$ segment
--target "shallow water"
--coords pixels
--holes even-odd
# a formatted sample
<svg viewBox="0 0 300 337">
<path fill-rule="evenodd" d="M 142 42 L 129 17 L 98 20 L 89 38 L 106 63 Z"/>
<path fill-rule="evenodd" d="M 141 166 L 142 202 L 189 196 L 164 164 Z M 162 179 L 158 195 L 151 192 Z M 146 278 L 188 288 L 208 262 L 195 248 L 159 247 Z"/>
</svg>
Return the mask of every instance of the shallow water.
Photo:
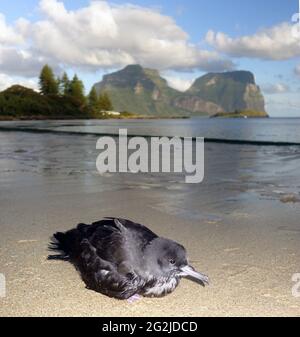
<svg viewBox="0 0 300 337">
<path fill-rule="evenodd" d="M 40 184 L 45 185 L 50 191 L 55 188 L 56 184 L 51 185 L 52 181 L 62 179 L 67 189 L 68 181 L 76 181 L 77 185 L 71 188 L 84 193 L 99 191 L 125 189 L 153 190 L 158 191 L 162 198 L 166 198 L 167 203 L 171 201 L 178 208 L 177 213 L 180 208 L 176 201 L 188 204 L 190 195 L 201 203 L 206 203 L 210 200 L 218 200 L 221 194 L 224 201 L 231 198 L 236 201 L 236 207 L 245 200 L 240 195 L 250 196 L 253 192 L 262 198 L 273 198 L 277 200 L 286 198 L 297 201 L 300 196 L 300 146 L 251 146 L 244 144 L 222 144 L 206 143 L 205 148 L 205 178 L 201 184 L 185 184 L 185 175 L 180 173 L 156 174 L 152 173 L 142 174 L 128 174 L 109 173 L 101 175 L 96 171 L 96 160 L 99 152 L 96 148 L 97 136 L 88 134 L 84 136 L 68 134 L 17 132 L 0 132 L 1 149 L 0 154 L 0 181 L 3 192 L 6 186 L 8 193 L 14 184 L 16 189 L 22 191 L 22 186 Z M 195 217 L 195 210 L 189 209 L 189 216 Z"/>
<path fill-rule="evenodd" d="M 258 141 L 256 142 L 293 143 L 300 143 L 300 118 L 281 118 L 259 119 L 220 119 L 198 118 L 191 119 L 153 120 L 100 120 L 66 121 L 46 121 L 0 122 L 0 129 L 6 127 L 15 128 L 38 129 L 44 129 L 63 132 L 78 132 L 88 134 L 118 134 L 119 128 L 127 128 L 129 135 L 167 136 L 204 137 L 209 139 L 224 140 L 237 140 L 249 142 Z"/>
</svg>

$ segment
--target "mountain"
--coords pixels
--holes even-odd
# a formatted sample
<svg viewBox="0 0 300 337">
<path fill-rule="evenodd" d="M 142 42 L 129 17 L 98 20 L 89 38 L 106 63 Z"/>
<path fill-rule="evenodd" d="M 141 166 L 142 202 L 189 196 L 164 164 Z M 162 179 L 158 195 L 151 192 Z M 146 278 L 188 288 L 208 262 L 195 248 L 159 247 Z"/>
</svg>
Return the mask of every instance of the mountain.
<svg viewBox="0 0 300 337">
<path fill-rule="evenodd" d="M 103 92 L 107 92 L 116 111 L 129 111 L 136 114 L 158 116 L 213 115 L 238 111 L 247 111 L 258 112 L 260 117 L 262 115 L 267 117 L 264 105 L 264 99 L 259 87 L 255 83 L 254 75 L 250 72 L 246 71 L 237 71 L 221 73 L 210 73 L 198 78 L 186 92 L 181 92 L 169 87 L 167 81 L 161 77 L 157 70 L 144 68 L 139 65 L 130 65 L 119 71 L 104 76 L 102 81 L 94 85 L 98 93 Z"/>
<path fill-rule="evenodd" d="M 176 101 L 175 105 L 182 108 L 186 108 L 195 113 L 200 112 L 207 112 L 210 114 L 225 113 L 237 111 L 252 111 L 265 112 L 265 108 L 264 99 L 259 87 L 255 83 L 254 75 L 250 72 L 246 71 L 232 71 L 234 72 L 216 73 L 210 73 L 198 78 L 182 97 L 179 97 Z"/>
<path fill-rule="evenodd" d="M 128 111 L 135 114 L 161 116 L 182 116 L 190 114 L 180 107 L 176 107 L 173 103 L 177 97 L 182 93 L 168 86 L 167 81 L 160 76 L 158 71 L 156 70 L 144 68 L 139 65 L 129 65 L 123 69 L 114 73 L 110 74 L 104 76 L 102 81 L 94 85 L 97 93 L 107 92 L 113 104 L 114 110 L 119 111 Z"/>
</svg>

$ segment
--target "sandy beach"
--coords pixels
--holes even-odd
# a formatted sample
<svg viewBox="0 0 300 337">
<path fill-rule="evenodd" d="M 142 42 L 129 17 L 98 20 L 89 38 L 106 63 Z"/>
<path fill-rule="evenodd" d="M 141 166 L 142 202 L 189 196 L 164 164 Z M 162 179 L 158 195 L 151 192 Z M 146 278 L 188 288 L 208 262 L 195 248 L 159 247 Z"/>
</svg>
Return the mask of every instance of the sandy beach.
<svg viewBox="0 0 300 337">
<path fill-rule="evenodd" d="M 1 186 L 0 199 L 0 272 L 6 276 L 6 297 L 0 299 L 0 316 L 224 316 L 300 316 L 300 299 L 292 296 L 292 275 L 300 272 L 300 205 L 298 201 L 300 185 L 299 177 L 300 161 L 299 148 L 212 144 L 206 144 L 205 179 L 202 184 L 186 185 L 180 175 L 107 174 L 100 177 L 95 168 L 97 137 L 47 134 L 34 134 L 23 132 L 1 132 L 0 181 Z M 47 261 L 49 237 L 57 230 L 64 231 L 81 222 L 89 223 L 105 216 L 113 216 L 127 218 L 144 224 L 160 235 L 176 240 L 185 246 L 193 265 L 199 270 L 209 275 L 212 284 L 205 288 L 184 278 L 174 293 L 163 298 L 154 299 L 144 298 L 132 304 L 109 298 L 87 289 L 72 265 L 59 261 Z"/>
</svg>

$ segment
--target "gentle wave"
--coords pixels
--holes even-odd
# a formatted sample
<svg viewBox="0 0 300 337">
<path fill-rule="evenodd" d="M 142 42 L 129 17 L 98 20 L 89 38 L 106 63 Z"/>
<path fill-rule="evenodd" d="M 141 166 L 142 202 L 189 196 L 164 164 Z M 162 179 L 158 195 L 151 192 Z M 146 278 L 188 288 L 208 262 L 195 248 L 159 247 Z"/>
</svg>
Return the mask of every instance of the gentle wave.
<svg viewBox="0 0 300 337">
<path fill-rule="evenodd" d="M 119 135 L 118 133 L 100 132 L 91 132 L 71 131 L 52 129 L 37 128 L 25 127 L 6 127 L 0 126 L 0 131 L 5 132 L 19 132 L 42 133 L 58 134 L 69 135 L 73 135 L 88 136 L 86 135 L 95 136 L 107 136 L 118 137 Z M 204 137 L 206 143 L 217 143 L 230 144 L 245 145 L 268 146 L 300 146 L 299 142 L 270 141 L 258 140 L 229 139 L 225 138 L 216 138 Z M 154 135 L 132 134 L 128 133 L 128 137 L 143 137 L 147 138 L 154 137 L 173 137 L 175 136 L 159 135 Z M 185 138 L 182 136 L 177 136 L 180 138 Z M 194 139 L 197 137 L 191 137 Z"/>
</svg>

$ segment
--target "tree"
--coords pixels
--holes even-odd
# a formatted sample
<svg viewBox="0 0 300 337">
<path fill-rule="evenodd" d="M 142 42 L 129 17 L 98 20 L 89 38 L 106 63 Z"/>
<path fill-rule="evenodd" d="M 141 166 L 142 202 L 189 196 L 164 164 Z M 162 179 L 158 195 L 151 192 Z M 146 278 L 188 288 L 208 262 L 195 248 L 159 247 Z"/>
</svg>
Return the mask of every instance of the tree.
<svg viewBox="0 0 300 337">
<path fill-rule="evenodd" d="M 55 78 L 53 71 L 51 67 L 47 65 L 45 65 L 42 69 L 40 74 L 39 81 L 40 92 L 44 95 L 57 95 L 59 91 L 59 88 L 57 80 Z"/>
<path fill-rule="evenodd" d="M 56 79 L 56 80 L 58 87 L 58 94 L 61 95 L 62 95 L 62 90 L 61 89 L 62 85 L 62 81 L 60 77 L 58 75 Z"/>
<path fill-rule="evenodd" d="M 96 112 L 99 108 L 98 101 L 98 96 L 95 87 L 93 86 L 88 96 L 88 101 L 89 107 L 92 112 Z"/>
<path fill-rule="evenodd" d="M 78 100 L 81 104 L 85 104 L 86 102 L 84 91 L 84 86 L 82 81 L 80 80 L 79 79 L 77 75 L 75 74 L 70 84 L 70 96 L 71 96 Z"/>
<path fill-rule="evenodd" d="M 66 72 L 64 72 L 62 77 L 60 81 L 61 85 L 61 94 L 64 96 L 66 96 L 70 94 L 70 81 Z"/>
<path fill-rule="evenodd" d="M 105 111 L 112 111 L 113 109 L 113 107 L 110 99 L 107 93 L 105 92 L 104 92 L 99 95 L 98 102 L 99 109 Z"/>
</svg>

